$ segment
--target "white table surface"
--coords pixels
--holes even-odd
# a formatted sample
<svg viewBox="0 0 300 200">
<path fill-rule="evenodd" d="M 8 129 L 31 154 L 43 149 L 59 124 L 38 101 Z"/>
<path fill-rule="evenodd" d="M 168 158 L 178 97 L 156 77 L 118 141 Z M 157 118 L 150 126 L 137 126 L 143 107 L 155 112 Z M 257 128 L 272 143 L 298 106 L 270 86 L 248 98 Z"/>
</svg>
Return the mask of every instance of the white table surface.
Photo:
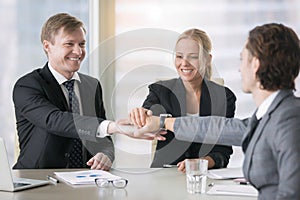
<svg viewBox="0 0 300 200">
<path fill-rule="evenodd" d="M 114 189 L 112 186 L 108 188 L 99 188 L 95 185 L 81 186 L 72 186 L 61 181 L 57 184 L 50 184 L 46 186 L 30 189 L 13 193 L 0 191 L 0 199 L 3 200 L 69 200 L 82 200 L 104 199 L 114 200 L 112 199 L 120 200 L 124 199 L 133 200 L 180 200 L 192 200 L 196 199 L 211 200 L 222 200 L 226 199 L 235 200 L 251 200 L 258 199 L 255 197 L 231 196 L 223 196 L 203 194 L 187 194 L 185 174 L 178 172 L 176 168 L 154 169 L 144 168 L 146 169 L 112 169 L 110 173 L 120 176 L 129 180 L 128 186 L 124 189 Z M 15 176 L 27 178 L 46 179 L 46 175 L 53 175 L 53 172 L 60 171 L 70 171 L 70 169 L 54 169 L 48 170 L 14 170 L 13 172 Z M 207 184 L 213 182 L 216 184 L 233 184 L 232 180 L 214 180 L 208 179 Z"/>
</svg>

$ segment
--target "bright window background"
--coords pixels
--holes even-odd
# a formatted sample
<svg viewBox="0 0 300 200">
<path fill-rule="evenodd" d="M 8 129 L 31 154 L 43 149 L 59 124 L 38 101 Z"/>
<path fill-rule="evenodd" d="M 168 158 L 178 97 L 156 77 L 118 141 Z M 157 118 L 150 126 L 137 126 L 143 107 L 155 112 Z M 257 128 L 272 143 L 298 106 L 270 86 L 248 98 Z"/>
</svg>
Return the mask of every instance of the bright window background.
<svg viewBox="0 0 300 200">
<path fill-rule="evenodd" d="M 264 1 L 258 0 L 213 0 L 209 1 L 199 0 L 178 1 L 170 0 L 116 0 L 116 19 L 116 26 L 115 24 L 116 35 L 123 35 L 144 28 L 168 30 L 180 33 L 187 29 L 195 27 L 206 31 L 212 40 L 213 46 L 213 51 L 212 51 L 215 76 L 224 78 L 226 86 L 233 90 L 237 97 L 237 102 L 236 117 L 242 118 L 250 116 L 254 112 L 255 108 L 251 95 L 242 93 L 240 74 L 238 70 L 240 62 L 239 57 L 240 52 L 247 37 L 248 31 L 258 25 L 271 22 L 283 23 L 293 28 L 298 33 L 300 33 L 300 2 L 296 0 L 268 0 Z M 115 116 L 126 116 L 127 112 L 133 107 L 141 105 L 148 92 L 147 85 L 159 79 L 177 77 L 172 61 L 172 56 L 158 50 L 145 48 L 144 50 L 138 49 L 129 52 L 116 60 L 116 90 L 119 91 L 115 106 Z M 115 139 L 117 158 L 115 162 L 116 166 L 147 166 L 151 160 L 151 143 L 144 141 L 136 141 L 123 136 L 117 136 Z M 240 147 L 234 147 L 234 155 L 229 166 L 240 166 L 243 160 L 243 156 Z M 133 91 L 125 91 L 120 85 L 125 82 L 129 85 L 136 85 Z M 133 43 L 140 40 L 140 38 L 137 37 L 129 42 Z M 162 33 L 160 42 L 165 42 L 164 34 Z M 297 85 L 297 89 L 300 90 L 300 83 L 298 78 Z M 171 36 L 169 40 L 175 44 Z M 116 51 L 120 48 L 116 43 Z M 143 80 L 145 84 L 141 84 L 139 80 Z M 136 160 L 134 164 L 130 161 Z M 128 103 L 126 108 L 124 103 Z"/>
<path fill-rule="evenodd" d="M 250 29 L 257 25 L 270 22 L 281 22 L 294 28 L 299 35 L 300 31 L 300 2 L 296 0 L 213 0 L 209 1 L 199 0 L 176 1 L 172 0 L 107 0 L 115 2 L 115 23 L 110 22 L 108 26 L 113 26 L 116 36 L 128 33 L 133 33 L 144 28 L 157 30 L 161 29 L 163 34 L 169 31 L 169 34 L 180 33 L 189 28 L 196 27 L 206 31 L 212 39 L 213 45 L 213 59 L 215 76 L 224 78 L 226 86 L 232 89 L 238 98 L 236 116 L 241 118 L 251 115 L 255 108 L 250 95 L 242 94 L 240 75 L 238 71 L 239 63 L 239 54 Z M 1 70 L 0 91 L 2 95 L 0 102 L 0 137 L 4 137 L 8 147 L 9 155 L 12 165 L 14 156 L 15 123 L 14 110 L 11 96 L 14 82 L 22 75 L 44 65 L 46 60 L 40 41 L 40 34 L 41 26 L 48 17 L 57 12 L 68 12 L 78 17 L 84 21 L 90 35 L 95 36 L 92 30 L 95 26 L 89 28 L 89 15 L 97 9 L 89 10 L 88 0 L 4 0 L 0 0 L 0 23 L 2 30 L 0 40 L 2 44 L 0 66 Z M 140 106 L 148 92 L 147 85 L 159 79 L 170 78 L 177 76 L 173 66 L 172 57 L 168 51 L 173 48 L 158 49 L 154 48 L 140 48 L 118 56 L 114 63 L 115 70 L 107 77 L 114 77 L 114 86 L 113 97 L 105 96 L 106 104 L 112 103 L 111 107 L 107 105 L 108 116 L 113 119 L 126 117 L 129 110 L 133 107 Z M 140 166 L 148 166 L 151 161 L 151 143 L 146 141 L 138 141 L 123 137 L 114 137 L 117 151 L 115 167 Z M 154 36 L 160 44 L 176 42 L 172 37 L 165 39 L 166 34 L 158 35 L 147 35 L 147 30 L 141 37 L 137 36 L 128 41 L 128 45 L 141 40 L 153 40 Z M 239 149 L 237 148 L 232 166 L 240 165 L 243 157 Z M 83 65 L 81 71 L 85 73 L 90 73 L 87 65 Z M 124 46 L 116 42 L 116 53 Z M 296 89 L 300 89 L 300 81 L 298 77 Z M 97 65 L 89 69 L 98 72 Z M 107 90 L 108 86 L 103 82 L 103 89 Z M 127 90 L 123 88 L 134 88 L 134 90 Z M 300 95 L 299 90 L 295 94 Z"/>
</svg>

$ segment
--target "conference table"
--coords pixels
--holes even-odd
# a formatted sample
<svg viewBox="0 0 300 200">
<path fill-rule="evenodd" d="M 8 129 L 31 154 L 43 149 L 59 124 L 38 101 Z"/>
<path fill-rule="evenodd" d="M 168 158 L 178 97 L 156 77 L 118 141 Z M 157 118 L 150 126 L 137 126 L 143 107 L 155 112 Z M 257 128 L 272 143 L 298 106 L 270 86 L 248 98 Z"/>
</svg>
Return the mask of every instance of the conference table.
<svg viewBox="0 0 300 200">
<path fill-rule="evenodd" d="M 128 186 L 124 189 L 116 189 L 111 185 L 107 188 L 98 188 L 95 184 L 89 185 L 71 185 L 62 181 L 56 184 L 52 183 L 48 185 L 16 192 L 4 192 L 0 191 L 0 199 L 3 200 L 90 200 L 99 199 L 120 200 L 124 199 L 133 200 L 162 200 L 166 199 L 171 200 L 192 200 L 196 199 L 211 200 L 222 200 L 226 199 L 235 200 L 252 200 L 257 199 L 257 197 L 235 196 L 210 195 L 208 194 L 189 194 L 186 189 L 186 181 L 185 174 L 178 172 L 176 168 L 164 168 L 154 169 L 149 168 L 137 169 L 132 168 L 128 169 L 112 169 L 109 173 L 128 179 Z M 39 179 L 46 179 L 47 175 L 55 177 L 54 172 L 75 171 L 70 169 L 49 169 L 37 170 L 13 170 L 13 174 L 17 177 Z M 217 180 L 207 179 L 207 185 L 213 183 L 216 184 L 232 184 L 232 180 Z M 76 169 L 80 171 L 84 169 Z M 208 185 L 207 190 L 209 189 Z"/>
</svg>

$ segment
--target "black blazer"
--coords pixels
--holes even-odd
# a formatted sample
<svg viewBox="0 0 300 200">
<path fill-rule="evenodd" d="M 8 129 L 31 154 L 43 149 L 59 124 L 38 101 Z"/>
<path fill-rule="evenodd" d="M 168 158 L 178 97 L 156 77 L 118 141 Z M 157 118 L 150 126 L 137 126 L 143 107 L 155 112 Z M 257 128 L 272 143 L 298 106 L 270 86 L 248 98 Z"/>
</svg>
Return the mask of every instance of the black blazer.
<svg viewBox="0 0 300 200">
<path fill-rule="evenodd" d="M 196 158 L 209 155 L 215 162 L 214 168 L 219 168 L 226 167 L 229 161 L 230 156 L 233 152 L 231 146 L 205 144 L 192 142 L 193 143 L 176 140 L 172 132 L 168 131 L 165 141 L 158 141 L 153 161 L 150 167 L 161 167 L 165 164 L 176 164 L 186 158 Z M 149 86 L 149 93 L 142 107 L 152 110 L 154 115 L 158 115 L 162 113 L 168 113 L 175 117 L 186 116 L 186 91 L 181 79 L 179 78 L 157 82 Z M 211 81 L 205 80 L 202 85 L 202 91 L 200 99 L 200 107 L 199 116 L 207 116 L 214 115 L 219 116 L 234 117 L 236 98 L 232 91 Z"/>
<path fill-rule="evenodd" d="M 47 63 L 43 68 L 34 70 L 34 71 L 20 78 L 16 83 L 13 90 L 13 103 L 14 101 L 17 129 L 19 138 L 20 152 L 17 162 L 14 167 L 15 169 L 30 168 L 64 168 L 68 167 L 69 155 L 72 145 L 73 138 L 81 137 L 85 148 L 83 152 L 84 163 L 98 152 L 102 152 L 108 156 L 113 162 L 114 158 L 114 150 L 113 143 L 110 137 L 102 139 L 96 138 L 96 132 L 99 125 L 105 119 L 105 112 L 102 99 L 102 90 L 98 80 L 89 76 L 79 73 L 81 81 L 79 88 L 81 99 L 83 115 L 74 114 L 68 111 L 68 104 L 60 86 L 50 71 Z"/>
</svg>

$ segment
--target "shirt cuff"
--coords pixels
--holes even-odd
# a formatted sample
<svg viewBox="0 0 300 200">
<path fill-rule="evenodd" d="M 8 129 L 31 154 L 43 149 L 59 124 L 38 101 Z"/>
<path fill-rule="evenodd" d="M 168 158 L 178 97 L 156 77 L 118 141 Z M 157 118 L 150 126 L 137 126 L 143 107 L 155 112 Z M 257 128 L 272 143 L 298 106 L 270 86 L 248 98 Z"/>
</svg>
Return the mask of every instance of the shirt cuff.
<svg viewBox="0 0 300 200">
<path fill-rule="evenodd" d="M 113 122 L 109 120 L 105 120 L 101 122 L 97 130 L 97 132 L 96 137 L 101 138 L 103 138 L 107 136 L 109 136 L 111 135 L 107 133 L 109 123 Z"/>
</svg>

